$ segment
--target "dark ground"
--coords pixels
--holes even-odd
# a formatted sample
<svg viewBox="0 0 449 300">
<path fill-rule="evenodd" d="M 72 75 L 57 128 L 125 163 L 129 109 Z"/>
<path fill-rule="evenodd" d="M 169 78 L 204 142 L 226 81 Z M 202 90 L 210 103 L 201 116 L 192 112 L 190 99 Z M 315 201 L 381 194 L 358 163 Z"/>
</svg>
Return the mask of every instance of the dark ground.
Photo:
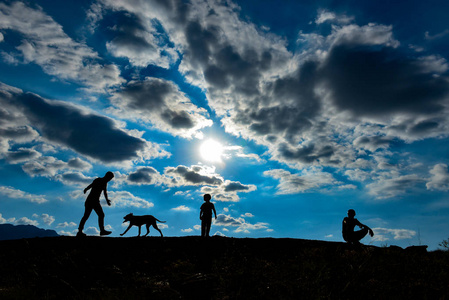
<svg viewBox="0 0 449 300">
<path fill-rule="evenodd" d="M 449 253 L 440 251 L 421 253 L 391 247 L 383 248 L 368 246 L 354 248 L 342 243 L 314 241 L 295 239 L 242 239 L 215 237 L 208 239 L 197 237 L 171 237 L 123 238 L 89 237 L 78 239 L 74 237 L 56 237 L 0 241 L 0 299 L 249 299 L 449 299 Z"/>
</svg>

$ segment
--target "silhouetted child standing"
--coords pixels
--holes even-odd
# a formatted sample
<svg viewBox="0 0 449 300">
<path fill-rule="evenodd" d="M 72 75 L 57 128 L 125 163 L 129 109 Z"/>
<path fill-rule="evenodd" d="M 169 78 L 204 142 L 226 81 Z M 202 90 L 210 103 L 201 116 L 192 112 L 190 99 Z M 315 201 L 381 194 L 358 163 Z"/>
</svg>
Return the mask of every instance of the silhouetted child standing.
<svg viewBox="0 0 449 300">
<path fill-rule="evenodd" d="M 211 194 L 206 194 L 205 193 L 204 198 L 205 203 L 203 203 L 200 209 L 200 220 L 202 220 L 201 229 L 201 236 L 204 237 L 209 237 L 210 227 L 211 229 L 212 217 L 212 210 L 215 215 L 215 219 L 217 219 L 216 211 L 215 208 L 214 204 L 210 202 L 211 198 Z"/>
<path fill-rule="evenodd" d="M 111 202 L 108 198 L 107 191 L 107 184 L 114 176 L 113 172 L 108 171 L 103 178 L 96 178 L 89 186 L 84 189 L 85 194 L 90 188 L 91 190 L 85 202 L 85 211 L 83 216 L 80 222 L 77 237 L 83 236 L 87 235 L 83 231 L 85 223 L 93 210 L 97 213 L 98 217 L 98 221 L 100 230 L 100 235 L 108 235 L 112 233 L 104 229 L 104 219 L 105 215 L 102 209 L 100 202 L 100 197 L 103 191 L 107 203 L 110 207 Z"/>
</svg>

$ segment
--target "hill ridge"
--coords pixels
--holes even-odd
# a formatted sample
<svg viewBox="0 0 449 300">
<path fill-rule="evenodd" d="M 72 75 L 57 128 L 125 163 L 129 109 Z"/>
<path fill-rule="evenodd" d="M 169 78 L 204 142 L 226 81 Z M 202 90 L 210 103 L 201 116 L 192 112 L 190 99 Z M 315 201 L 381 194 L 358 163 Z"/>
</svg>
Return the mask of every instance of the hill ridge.
<svg viewBox="0 0 449 300">
<path fill-rule="evenodd" d="M 89 237 L 83 238 L 61 236 L 57 237 L 0 241 L 0 295 L 1 299 L 33 297 L 37 298 L 96 299 L 100 298 L 161 299 L 290 299 L 304 298 L 365 299 L 394 298 L 398 299 L 423 298 L 436 299 L 449 296 L 449 288 L 447 284 L 449 265 L 449 254 L 441 251 L 428 252 L 409 251 L 394 247 L 384 248 L 373 246 L 354 247 L 345 243 L 287 238 L 241 238 L 213 237 L 206 239 L 197 236 L 179 237 Z"/>
</svg>

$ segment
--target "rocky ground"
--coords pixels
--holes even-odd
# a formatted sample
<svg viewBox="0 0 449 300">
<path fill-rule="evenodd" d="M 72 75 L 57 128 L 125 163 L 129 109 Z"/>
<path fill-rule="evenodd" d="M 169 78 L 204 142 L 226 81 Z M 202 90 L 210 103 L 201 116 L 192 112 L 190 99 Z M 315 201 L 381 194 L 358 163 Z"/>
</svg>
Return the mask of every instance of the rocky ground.
<svg viewBox="0 0 449 300">
<path fill-rule="evenodd" d="M 54 237 L 0 241 L 0 299 L 204 299 L 449 299 L 449 253 L 441 251 L 427 252 L 422 249 L 381 248 L 369 246 L 353 247 L 343 243 L 314 241 L 295 239 L 241 239 L 218 237 L 203 239 L 199 237 L 168 237 L 124 238 L 88 237 L 80 239 L 73 237 Z"/>
</svg>

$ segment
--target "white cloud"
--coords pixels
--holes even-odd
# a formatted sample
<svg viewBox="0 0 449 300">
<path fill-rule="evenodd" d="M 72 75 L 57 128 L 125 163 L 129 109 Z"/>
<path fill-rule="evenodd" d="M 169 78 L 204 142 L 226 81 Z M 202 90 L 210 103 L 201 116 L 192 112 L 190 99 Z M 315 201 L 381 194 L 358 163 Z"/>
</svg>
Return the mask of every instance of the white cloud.
<svg viewBox="0 0 449 300">
<path fill-rule="evenodd" d="M 53 177 L 61 173 L 68 171 L 84 171 L 89 170 L 92 166 L 91 164 L 79 158 L 72 158 L 66 162 L 62 161 L 55 157 L 51 156 L 39 156 L 33 159 L 28 159 L 22 167 L 25 172 L 32 177 L 39 176 L 49 177 Z M 64 181 L 64 176 L 60 175 L 58 178 L 59 180 Z"/>
<path fill-rule="evenodd" d="M 310 166 L 326 166 L 344 172 L 344 167 L 348 167 L 346 175 L 353 181 L 370 181 L 373 177 L 376 182 L 368 188 L 378 198 L 394 197 L 399 191 L 392 178 L 388 179 L 376 174 L 380 169 L 391 170 L 405 167 L 377 161 L 376 156 L 386 156 L 392 141 L 412 142 L 423 138 L 447 136 L 449 125 L 446 118 L 447 96 L 447 81 L 433 76 L 432 72 L 439 74 L 448 68 L 446 60 L 436 55 L 410 57 L 404 55 L 391 25 L 375 24 L 356 24 L 353 17 L 320 9 L 315 24 L 332 23 L 331 32 L 327 35 L 299 33 L 297 53 L 289 52 L 285 39 L 258 27 L 240 16 L 238 4 L 228 1 L 226 6 L 218 2 L 196 0 L 187 6 L 179 7 L 179 1 L 164 5 L 157 1 L 134 2 L 103 0 L 104 10 L 126 12 L 140 20 L 156 18 L 164 30 L 164 37 L 170 40 L 183 57 L 179 69 L 185 75 L 188 82 L 203 89 L 210 107 L 221 120 L 226 132 L 250 140 L 267 147 L 266 156 L 273 160 L 285 163 L 291 168 L 307 171 L 295 174 L 272 170 L 265 174 L 280 180 L 277 193 L 286 194 L 322 189 L 337 184 L 340 189 L 353 189 L 356 185 L 338 183 L 331 174 L 323 171 L 308 172 Z M 217 181 L 202 190 L 214 192 L 219 201 L 238 201 L 238 195 L 230 193 L 220 193 L 221 185 Z M 171 185 L 194 184 L 176 175 Z M 385 194 L 379 190 L 385 184 L 389 191 Z M 420 90 L 425 97 L 417 96 L 416 89 Z M 358 94 L 368 88 L 372 93 Z"/>
<path fill-rule="evenodd" d="M 100 231 L 95 227 L 91 227 L 93 226 L 89 227 L 83 231 L 85 234 L 90 235 L 99 235 L 100 233 Z"/>
<path fill-rule="evenodd" d="M 76 235 L 78 231 L 79 230 L 75 229 L 71 231 L 66 231 L 62 230 L 58 231 L 59 236 L 60 235 L 69 236 L 76 236 Z"/>
<path fill-rule="evenodd" d="M 440 56 L 434 55 L 430 55 L 428 56 L 424 56 L 419 58 L 417 63 L 423 73 L 442 74 L 446 72 L 449 68 L 449 65 L 446 59 Z"/>
<path fill-rule="evenodd" d="M 367 185 L 368 193 L 379 199 L 388 199 L 400 196 L 406 193 L 408 193 L 416 189 L 419 185 L 423 184 L 425 180 L 421 177 L 417 175 L 413 174 L 399 176 L 391 178 L 381 178 L 374 182 Z"/>
<path fill-rule="evenodd" d="M 448 191 L 449 189 L 449 177 L 448 166 L 445 164 L 437 164 L 429 171 L 432 175 L 428 182 L 426 184 L 427 189 L 429 190 L 433 190 Z"/>
<path fill-rule="evenodd" d="M 191 228 L 187 228 L 189 229 L 181 229 L 181 231 L 185 233 L 189 233 L 193 232 L 193 229 Z"/>
<path fill-rule="evenodd" d="M 192 210 L 188 207 L 184 205 L 182 205 L 180 206 L 177 207 L 171 209 L 173 210 L 178 211 L 188 211 Z"/>
<path fill-rule="evenodd" d="M 128 59 L 132 65 L 139 67 L 145 67 L 149 65 L 155 65 L 167 69 L 179 58 L 178 54 L 173 48 L 168 46 L 163 39 L 167 37 L 158 31 L 153 24 L 153 20 L 146 18 L 141 18 L 137 15 L 132 15 L 128 14 L 120 17 L 126 18 L 112 28 L 108 28 L 112 33 L 114 37 L 112 40 L 106 43 L 106 47 L 111 54 L 117 57 L 124 57 Z"/>
<path fill-rule="evenodd" d="M 327 38 L 333 45 L 344 44 L 352 43 L 360 45 L 383 45 L 395 48 L 399 47 L 400 42 L 394 38 L 392 29 L 394 27 L 385 25 L 375 24 L 370 24 L 362 26 L 351 24 L 352 25 L 340 26 L 333 26 L 333 31 L 331 35 Z"/>
<path fill-rule="evenodd" d="M 15 218 L 11 218 L 5 219 L 0 212 L 0 224 L 11 223 L 13 223 L 15 220 Z"/>
<path fill-rule="evenodd" d="M 268 229 L 269 224 L 267 223 L 262 222 L 258 222 L 254 224 L 248 223 L 243 217 L 235 218 L 229 215 L 219 214 L 214 222 L 214 225 L 226 227 L 238 227 L 233 231 L 238 232 L 250 233 L 250 230 L 255 230 Z"/>
<path fill-rule="evenodd" d="M 30 225 L 37 226 L 39 225 L 38 221 L 34 220 L 32 220 L 26 217 L 23 217 L 15 221 L 15 224 L 18 225 Z"/>
<path fill-rule="evenodd" d="M 445 29 L 445 30 L 439 33 L 432 35 L 427 31 L 425 33 L 425 39 L 430 40 L 440 39 L 441 38 L 449 34 L 449 29 Z"/>
<path fill-rule="evenodd" d="M 354 17 L 349 17 L 345 15 L 338 15 L 333 12 L 325 10 L 318 10 L 318 15 L 315 21 L 316 24 L 320 24 L 328 22 L 330 23 L 345 24 L 352 22 L 354 19 Z"/>
<path fill-rule="evenodd" d="M 213 236 L 217 236 L 226 237 L 226 235 L 219 231 L 216 231 L 213 235 Z"/>
<path fill-rule="evenodd" d="M 373 238 L 373 241 L 386 241 L 392 238 L 395 240 L 409 239 L 413 238 L 416 234 L 416 231 L 404 229 L 399 229 L 377 228 L 372 228 L 375 234 Z"/>
<path fill-rule="evenodd" d="M 32 216 L 33 218 L 41 220 L 43 223 L 49 226 L 55 221 L 55 217 L 47 214 L 43 214 L 39 215 L 37 214 L 33 214 Z"/>
<path fill-rule="evenodd" d="M 279 183 L 277 187 L 278 191 L 277 194 L 290 194 L 301 193 L 306 191 L 336 184 L 339 184 L 330 173 L 324 172 L 318 168 L 312 168 L 308 169 L 305 169 L 300 173 L 293 174 L 286 170 L 280 169 L 269 170 L 264 172 L 264 175 L 279 180 Z"/>
<path fill-rule="evenodd" d="M 117 85 L 124 81 L 120 76 L 120 72 L 117 66 L 110 64 L 102 64 L 98 54 L 84 44 L 74 41 L 63 31 L 63 27 L 54 21 L 50 16 L 46 15 L 40 7 L 33 8 L 23 3 L 17 1 L 8 6 L 4 3 L 0 3 L 0 29 L 6 29 L 16 31 L 23 35 L 23 38 L 20 45 L 15 48 L 21 52 L 15 56 L 22 55 L 24 63 L 35 63 L 40 66 L 47 73 L 58 77 L 65 80 L 69 80 L 81 83 L 94 90 L 101 91 L 110 86 Z"/>
<path fill-rule="evenodd" d="M 109 191 L 108 194 L 109 198 L 111 201 L 111 205 L 114 207 L 127 207 L 146 208 L 150 208 L 154 206 L 154 204 L 153 203 L 136 196 L 127 191 Z"/>
<path fill-rule="evenodd" d="M 62 222 L 64 223 L 60 223 L 55 227 L 58 228 L 62 228 L 73 227 L 77 226 L 77 224 L 73 222 Z"/>
<path fill-rule="evenodd" d="M 41 204 L 49 201 L 44 197 L 45 196 L 31 194 L 18 189 L 16 189 L 12 187 L 0 186 L 0 194 L 6 197 L 13 199 L 23 199 L 31 202 Z"/>
</svg>

